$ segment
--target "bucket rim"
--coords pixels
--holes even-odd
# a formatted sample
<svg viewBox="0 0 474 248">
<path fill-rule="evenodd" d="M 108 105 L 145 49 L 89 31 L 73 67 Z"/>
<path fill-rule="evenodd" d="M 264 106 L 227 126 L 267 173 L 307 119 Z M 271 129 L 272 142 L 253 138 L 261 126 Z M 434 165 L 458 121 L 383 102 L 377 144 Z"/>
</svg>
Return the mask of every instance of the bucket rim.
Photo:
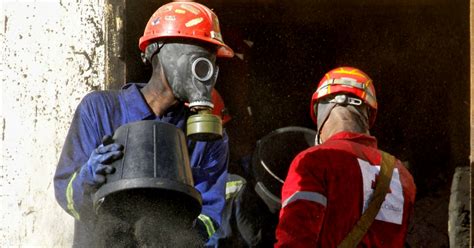
<svg viewBox="0 0 474 248">
<path fill-rule="evenodd" d="M 267 134 L 257 141 L 256 149 L 253 156 L 256 157 L 260 157 L 261 150 L 263 146 L 263 145 L 269 138 L 282 133 L 289 132 L 299 132 L 307 134 L 316 136 L 316 131 L 312 129 L 304 127 L 298 126 L 286 126 L 288 127 L 284 127 L 276 129 Z M 259 161 L 262 166 L 267 173 L 271 175 L 274 179 L 278 181 L 282 184 L 284 183 L 284 179 L 281 178 L 276 175 L 263 161 Z M 257 169 L 252 164 L 253 170 Z"/>
<path fill-rule="evenodd" d="M 102 185 L 93 196 L 93 200 L 94 208 L 96 212 L 100 209 L 101 204 L 108 195 L 124 191 L 127 191 L 137 189 L 157 189 L 173 191 L 186 195 L 195 200 L 196 204 L 202 208 L 202 198 L 200 193 L 194 187 L 189 185 L 164 178 L 133 178 L 129 179 L 123 179 Z M 199 212 L 202 210 L 200 208 Z"/>
</svg>

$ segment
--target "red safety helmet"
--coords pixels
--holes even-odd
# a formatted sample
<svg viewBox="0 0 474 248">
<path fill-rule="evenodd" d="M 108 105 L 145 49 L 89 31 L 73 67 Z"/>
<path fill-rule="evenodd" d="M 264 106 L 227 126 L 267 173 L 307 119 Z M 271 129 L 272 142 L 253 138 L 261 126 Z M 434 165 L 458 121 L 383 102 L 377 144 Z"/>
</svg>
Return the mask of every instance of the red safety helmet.
<svg viewBox="0 0 474 248">
<path fill-rule="evenodd" d="M 139 40 L 139 47 L 142 52 L 145 52 L 146 47 L 155 40 L 162 38 L 186 38 L 195 39 L 214 44 L 218 46 L 217 57 L 233 57 L 235 52 L 223 42 L 218 19 L 214 12 L 205 6 L 195 2 L 171 2 L 162 6 L 152 15 L 147 24 L 143 35 Z"/>
<path fill-rule="evenodd" d="M 221 96 L 217 90 L 215 89 L 214 88 L 211 92 L 211 98 L 214 105 L 214 107 L 212 111 L 213 114 L 218 116 L 221 117 L 222 121 L 223 126 L 224 125 L 229 121 L 231 120 L 231 117 L 226 108 L 223 100 Z"/>
<path fill-rule="evenodd" d="M 311 101 L 311 116 L 315 124 L 317 124 L 317 108 L 315 105 L 319 100 L 327 96 L 339 93 L 351 94 L 362 100 L 365 104 L 369 106 L 369 126 L 371 127 L 375 121 L 377 109 L 377 103 L 374 86 L 369 76 L 359 69 L 351 67 L 340 67 L 327 72 L 319 83 L 317 89 L 313 94 Z"/>
</svg>

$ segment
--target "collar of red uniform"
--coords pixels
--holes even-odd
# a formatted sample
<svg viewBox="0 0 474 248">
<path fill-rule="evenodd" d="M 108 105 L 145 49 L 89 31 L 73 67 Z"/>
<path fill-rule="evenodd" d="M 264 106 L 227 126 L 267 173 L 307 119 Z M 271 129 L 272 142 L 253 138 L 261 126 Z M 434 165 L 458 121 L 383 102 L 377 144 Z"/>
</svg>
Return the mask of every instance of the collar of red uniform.
<svg viewBox="0 0 474 248">
<path fill-rule="evenodd" d="M 375 137 L 365 134 L 357 133 L 342 131 L 331 136 L 328 140 L 347 140 L 366 145 L 377 149 L 377 141 Z"/>
</svg>

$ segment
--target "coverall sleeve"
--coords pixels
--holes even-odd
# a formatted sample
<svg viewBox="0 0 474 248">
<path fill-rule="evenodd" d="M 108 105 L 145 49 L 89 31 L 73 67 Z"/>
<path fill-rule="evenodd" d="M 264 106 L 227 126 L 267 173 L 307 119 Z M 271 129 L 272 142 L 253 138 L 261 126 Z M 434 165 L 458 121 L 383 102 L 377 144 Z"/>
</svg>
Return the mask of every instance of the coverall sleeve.
<svg viewBox="0 0 474 248">
<path fill-rule="evenodd" d="M 327 200 L 325 190 L 324 169 L 318 165 L 319 161 L 307 153 L 303 152 L 298 155 L 293 161 L 290 168 L 282 189 L 282 207 L 276 232 L 277 242 L 274 247 L 316 247 L 319 235 L 324 218 Z"/>
<path fill-rule="evenodd" d="M 201 194 L 203 204 L 201 214 L 198 218 L 205 226 L 209 238 L 221 224 L 221 215 L 225 205 L 225 188 L 227 176 L 227 171 L 229 155 L 228 140 L 227 134 L 224 131 L 223 139 L 216 141 L 207 143 L 199 141 L 193 154 L 192 160 L 198 160 L 198 166 L 192 167 L 195 187 Z M 195 154 L 197 150 L 199 154 Z"/>
<path fill-rule="evenodd" d="M 93 216 L 91 194 L 83 187 L 83 179 L 79 173 L 81 168 L 87 161 L 91 153 L 100 143 L 100 139 L 93 121 L 91 119 L 88 114 L 89 105 L 87 95 L 77 107 L 63 147 L 62 152 L 56 170 L 54 178 L 55 195 L 58 202 L 62 208 L 76 219 L 81 221 L 90 220 Z"/>
</svg>

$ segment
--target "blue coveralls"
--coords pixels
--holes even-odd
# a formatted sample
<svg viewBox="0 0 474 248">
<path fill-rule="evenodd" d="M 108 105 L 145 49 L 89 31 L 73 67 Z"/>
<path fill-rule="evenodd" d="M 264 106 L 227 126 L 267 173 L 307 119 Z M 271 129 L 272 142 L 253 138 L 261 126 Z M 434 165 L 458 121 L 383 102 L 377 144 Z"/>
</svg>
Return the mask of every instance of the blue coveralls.
<svg viewBox="0 0 474 248">
<path fill-rule="evenodd" d="M 75 226 L 74 245 L 88 247 L 89 238 L 87 225 L 92 225 L 95 215 L 93 211 L 91 195 L 85 194 L 82 179 L 77 176 L 80 169 L 88 160 L 93 149 L 99 146 L 104 135 L 112 135 L 115 130 L 122 125 L 132 122 L 144 120 L 154 120 L 173 124 L 184 131 L 188 114 L 187 108 L 181 103 L 170 108 L 167 113 L 160 117 L 155 115 L 149 107 L 140 91 L 144 84 L 131 83 L 126 85 L 119 91 L 95 91 L 86 95 L 77 108 L 65 142 L 63 148 L 54 178 L 55 194 L 60 206 L 76 219 Z M 212 142 L 196 142 L 190 156 L 190 161 L 195 187 L 202 194 L 203 206 L 199 220 L 204 224 L 210 237 L 221 223 L 221 216 L 225 203 L 225 187 L 227 176 L 227 167 L 229 152 L 227 135 L 224 130 L 223 139 Z M 192 143 L 188 140 L 188 146 Z"/>
</svg>

